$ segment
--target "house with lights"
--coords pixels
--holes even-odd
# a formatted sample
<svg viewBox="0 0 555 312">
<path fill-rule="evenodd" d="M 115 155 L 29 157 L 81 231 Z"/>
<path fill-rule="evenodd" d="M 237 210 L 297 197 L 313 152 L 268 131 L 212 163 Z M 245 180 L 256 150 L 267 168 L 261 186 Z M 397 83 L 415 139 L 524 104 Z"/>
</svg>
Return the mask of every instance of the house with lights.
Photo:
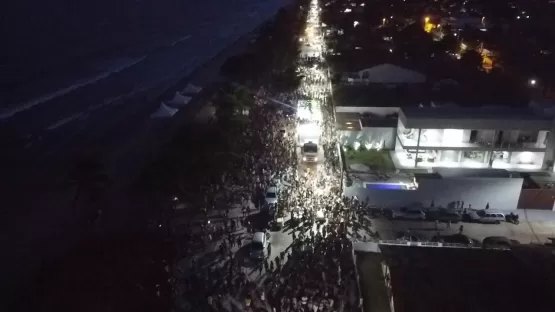
<svg viewBox="0 0 555 312">
<path fill-rule="evenodd" d="M 395 150 L 390 153 L 397 168 L 421 168 L 444 167 L 475 168 L 489 168 L 513 170 L 539 170 L 546 167 L 546 163 L 552 159 L 546 159 L 546 151 L 553 149 L 553 138 L 550 134 L 553 124 L 553 118 L 537 114 L 527 108 L 502 108 L 422 107 L 410 107 L 400 109 L 396 131 Z"/>
<path fill-rule="evenodd" d="M 418 106 L 400 107 L 336 107 L 336 118 L 341 144 L 346 145 L 390 150 L 391 157 L 397 169 L 430 169 L 435 167 L 497 169 L 503 169 L 517 171 L 529 171 L 547 169 L 552 166 L 555 139 L 551 134 L 554 125 L 552 117 L 537 113 L 529 108 L 485 107 L 466 108 L 457 106 L 428 107 Z M 381 115 L 379 109 L 384 110 Z"/>
<path fill-rule="evenodd" d="M 345 84 L 360 85 L 379 84 L 392 86 L 401 85 L 411 85 L 415 84 L 417 85 L 426 83 L 426 75 L 415 71 L 391 64 L 381 64 L 376 66 L 359 70 L 357 71 L 346 73 L 342 76 L 342 82 Z"/>
</svg>

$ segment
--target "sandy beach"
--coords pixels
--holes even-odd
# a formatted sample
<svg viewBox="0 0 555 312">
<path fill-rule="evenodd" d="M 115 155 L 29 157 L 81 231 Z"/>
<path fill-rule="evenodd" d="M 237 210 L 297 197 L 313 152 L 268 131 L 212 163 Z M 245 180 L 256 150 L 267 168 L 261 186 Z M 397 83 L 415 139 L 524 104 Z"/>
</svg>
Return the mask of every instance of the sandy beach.
<svg viewBox="0 0 555 312">
<path fill-rule="evenodd" d="M 228 57 L 245 51 L 257 30 L 241 37 L 187 77 L 176 77 L 154 88 L 130 98 L 121 100 L 126 105 L 110 107 L 114 112 L 109 119 L 98 120 L 103 127 L 97 130 L 89 128 L 85 132 L 78 124 L 65 126 L 63 131 L 74 133 L 71 142 L 56 142 L 56 149 L 49 155 L 39 156 L 11 155 L 12 159 L 4 160 L 13 164 L 3 182 L 7 196 L 5 200 L 4 232 L 11 237 L 19 237 L 6 242 L 5 248 L 10 251 L 3 258 L 1 279 L 5 281 L 3 295 L 13 294 L 14 287 L 23 285 L 44 261 L 50 261 L 62 254 L 84 237 L 79 219 L 87 216 L 76 216 L 72 206 L 74 192 L 67 187 L 67 165 L 76 151 L 86 150 L 92 147 L 101 153 L 101 159 L 115 179 L 112 191 L 103 203 L 105 223 L 102 230 L 108 233 L 132 231 L 134 226 L 134 210 L 139 209 L 138 205 L 144 204 L 139 194 L 127 186 L 140 174 L 144 167 L 158 152 L 159 147 L 171 137 L 181 123 L 185 122 L 200 109 L 201 99 L 196 98 L 168 122 L 154 121 L 148 117 L 164 96 L 183 89 L 189 81 L 203 87 L 206 91 L 198 97 L 207 96 L 220 81 L 219 68 Z M 32 164 L 26 164 L 27 156 L 36 162 Z M 32 190 L 33 196 L 26 196 L 26 190 Z M 140 105 L 129 105 L 133 100 Z M 94 116 L 87 122 L 91 123 L 95 121 Z"/>
</svg>

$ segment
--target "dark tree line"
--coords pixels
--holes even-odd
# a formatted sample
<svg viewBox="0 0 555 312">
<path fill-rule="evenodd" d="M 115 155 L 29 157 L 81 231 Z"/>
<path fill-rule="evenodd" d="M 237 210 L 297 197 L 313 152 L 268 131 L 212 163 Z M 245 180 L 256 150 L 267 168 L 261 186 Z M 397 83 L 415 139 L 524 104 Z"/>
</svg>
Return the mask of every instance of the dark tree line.
<svg viewBox="0 0 555 312">
<path fill-rule="evenodd" d="M 299 38 L 304 29 L 307 6 L 299 6 L 308 1 L 300 0 L 296 4 L 279 10 L 272 20 L 263 25 L 259 30 L 257 36 L 253 41 L 248 52 L 231 57 L 221 66 L 221 74 L 231 81 L 250 86 L 266 85 L 271 87 L 276 91 L 287 91 L 292 90 L 298 86 L 300 79 L 296 72 L 296 61 L 299 54 Z"/>
</svg>

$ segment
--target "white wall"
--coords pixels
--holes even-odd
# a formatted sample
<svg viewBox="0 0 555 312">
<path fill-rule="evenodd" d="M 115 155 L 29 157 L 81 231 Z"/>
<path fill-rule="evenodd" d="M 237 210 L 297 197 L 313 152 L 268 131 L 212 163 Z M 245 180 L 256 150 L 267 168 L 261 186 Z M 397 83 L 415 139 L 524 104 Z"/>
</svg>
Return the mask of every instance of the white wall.
<svg viewBox="0 0 555 312">
<path fill-rule="evenodd" d="M 548 131 L 539 131 L 536 142 L 536 147 L 542 147 L 547 136 Z"/>
<path fill-rule="evenodd" d="M 463 138 L 462 142 L 468 143 L 470 141 L 471 131 L 473 130 L 463 130 Z"/>
<path fill-rule="evenodd" d="M 454 204 L 457 200 L 464 201 L 466 208 L 470 204 L 474 208 L 484 208 L 489 201 L 490 209 L 505 210 L 516 210 L 522 187 L 523 179 L 519 178 L 446 178 L 444 179 L 424 179 L 420 181 L 419 188 L 413 191 L 368 189 L 360 187 L 350 187 L 345 189 L 345 196 L 351 196 L 356 195 L 361 199 L 365 199 L 367 195 L 372 205 L 383 205 L 387 207 L 393 208 L 411 204 L 417 202 L 429 206 L 433 199 L 436 207 L 442 206 L 447 207 Z"/>
<path fill-rule="evenodd" d="M 342 145 L 352 145 L 356 142 L 363 143 L 377 143 L 384 142 L 384 149 L 393 149 L 395 146 L 396 132 L 396 128 L 369 128 L 365 127 L 360 131 L 340 131 L 340 137 Z"/>
<path fill-rule="evenodd" d="M 545 153 L 543 152 L 528 152 L 524 151 L 526 152 L 512 152 L 510 160 L 511 165 L 512 164 L 527 164 L 529 163 L 522 162 L 528 159 L 532 160 L 532 164 L 542 165 Z"/>
</svg>

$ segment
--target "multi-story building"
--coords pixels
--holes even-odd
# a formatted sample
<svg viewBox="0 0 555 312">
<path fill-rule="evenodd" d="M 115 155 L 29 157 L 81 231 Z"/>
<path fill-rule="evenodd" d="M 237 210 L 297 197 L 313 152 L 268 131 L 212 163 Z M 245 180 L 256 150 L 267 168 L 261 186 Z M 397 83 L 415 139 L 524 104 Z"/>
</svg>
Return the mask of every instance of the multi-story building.
<svg viewBox="0 0 555 312">
<path fill-rule="evenodd" d="M 550 131 L 553 126 L 552 118 L 538 115 L 528 109 L 472 108 L 448 107 L 415 107 L 411 108 L 402 108 L 399 113 L 395 151 L 391 153 L 397 168 L 461 167 L 466 168 L 492 168 L 514 170 L 536 170 L 545 168 L 551 157 L 545 157 L 547 150 L 553 148 L 553 138 L 550 139 Z"/>
</svg>

